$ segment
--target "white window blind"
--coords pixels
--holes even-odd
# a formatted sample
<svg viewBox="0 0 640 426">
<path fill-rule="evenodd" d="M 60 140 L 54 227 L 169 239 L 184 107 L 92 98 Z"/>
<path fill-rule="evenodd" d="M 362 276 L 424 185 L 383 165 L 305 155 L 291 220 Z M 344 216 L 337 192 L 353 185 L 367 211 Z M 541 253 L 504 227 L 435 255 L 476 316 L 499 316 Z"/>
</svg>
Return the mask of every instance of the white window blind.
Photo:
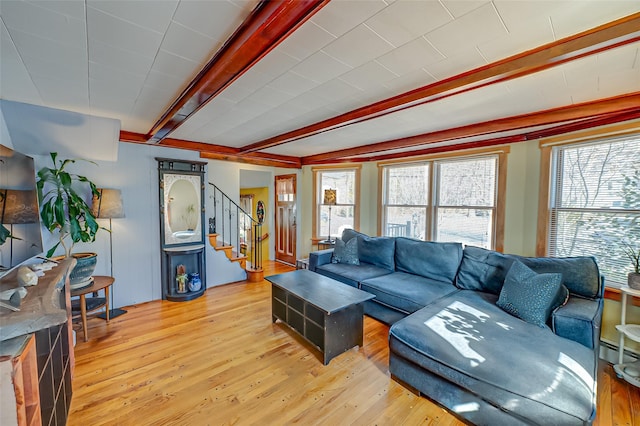
<svg viewBox="0 0 640 426">
<path fill-rule="evenodd" d="M 596 257 L 601 271 L 605 277 L 607 285 L 618 286 L 627 282 L 627 275 L 632 269 L 631 262 L 624 253 L 625 247 L 632 246 L 637 250 L 640 245 L 640 138 L 626 138 L 554 147 L 552 151 L 552 184 L 550 198 L 548 249 L 550 257 L 592 255 Z"/>
</svg>

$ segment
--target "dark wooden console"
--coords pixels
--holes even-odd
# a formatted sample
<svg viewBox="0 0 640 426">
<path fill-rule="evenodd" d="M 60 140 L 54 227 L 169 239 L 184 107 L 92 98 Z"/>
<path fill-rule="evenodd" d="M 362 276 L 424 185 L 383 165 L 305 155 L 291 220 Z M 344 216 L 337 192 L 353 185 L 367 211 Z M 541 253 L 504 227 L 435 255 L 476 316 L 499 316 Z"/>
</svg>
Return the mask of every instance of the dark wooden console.
<svg viewBox="0 0 640 426">
<path fill-rule="evenodd" d="M 72 378 L 74 366 L 73 337 L 71 321 L 70 294 L 68 280 L 68 271 L 75 265 L 75 260 L 66 260 L 40 278 L 36 286 L 28 287 L 28 294 L 22 301 L 19 312 L 12 312 L 5 308 L 0 308 L 0 344 L 3 350 L 10 350 L 0 360 L 11 363 L 14 367 L 13 376 L 22 378 L 22 382 L 15 380 L 12 389 L 2 389 L 3 397 L 15 401 L 15 417 L 3 404 L 2 424 L 5 424 L 5 415 L 9 419 L 6 424 L 12 424 L 12 418 L 16 418 L 16 424 L 65 425 L 72 397 Z M 0 279 L 0 289 L 6 290 L 17 286 L 15 271 Z M 32 346 L 35 339 L 35 354 Z M 14 395 L 7 395 L 11 390 Z M 33 414 L 39 410 L 39 415 Z"/>
</svg>

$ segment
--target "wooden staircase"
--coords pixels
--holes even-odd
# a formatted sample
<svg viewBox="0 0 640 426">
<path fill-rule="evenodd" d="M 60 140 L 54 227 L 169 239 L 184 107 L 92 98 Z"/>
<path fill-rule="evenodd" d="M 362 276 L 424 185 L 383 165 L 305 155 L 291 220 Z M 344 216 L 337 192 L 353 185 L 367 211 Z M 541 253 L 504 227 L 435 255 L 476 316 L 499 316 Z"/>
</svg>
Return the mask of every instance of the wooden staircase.
<svg viewBox="0 0 640 426">
<path fill-rule="evenodd" d="M 264 278 L 264 272 L 262 267 L 251 267 L 247 268 L 247 256 L 234 250 L 234 246 L 217 241 L 218 234 L 214 233 L 208 235 L 210 245 L 217 251 L 223 251 L 226 257 L 232 262 L 238 262 L 241 268 L 245 269 L 247 276 L 247 281 L 252 282 L 261 282 Z"/>
<path fill-rule="evenodd" d="M 268 234 L 262 234 L 262 223 L 254 219 L 215 185 L 209 182 L 213 190 L 213 216 L 209 220 L 209 242 L 216 251 L 223 251 L 226 257 L 232 262 L 237 262 L 246 272 L 248 282 L 261 282 L 265 276 L 262 266 L 262 240 L 268 238 Z"/>
<path fill-rule="evenodd" d="M 234 246 L 223 243 L 217 241 L 218 234 L 214 233 L 215 234 L 208 234 L 209 241 L 212 247 L 217 251 L 223 251 L 227 258 L 232 262 L 238 262 L 242 268 L 246 270 L 247 256 L 234 250 Z"/>
</svg>

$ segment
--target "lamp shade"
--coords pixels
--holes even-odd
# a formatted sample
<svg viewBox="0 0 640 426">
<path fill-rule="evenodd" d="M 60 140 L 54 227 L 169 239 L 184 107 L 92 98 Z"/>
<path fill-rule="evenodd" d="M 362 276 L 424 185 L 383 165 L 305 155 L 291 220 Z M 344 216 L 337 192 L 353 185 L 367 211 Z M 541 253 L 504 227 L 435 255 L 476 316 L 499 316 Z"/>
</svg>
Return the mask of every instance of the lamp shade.
<svg viewBox="0 0 640 426">
<path fill-rule="evenodd" d="M 326 205 L 336 205 L 337 199 L 336 189 L 325 189 L 324 191 L 324 195 L 323 204 Z"/>
<path fill-rule="evenodd" d="M 99 198 L 94 195 L 92 202 L 92 214 L 97 218 L 121 218 L 125 217 L 121 193 L 119 189 L 107 189 L 99 188 L 98 191 L 101 194 Z"/>
<path fill-rule="evenodd" d="M 16 190 L 0 189 L 0 214 L 1 223 L 6 224 L 21 224 L 34 223 L 38 222 L 38 216 L 37 199 L 35 191 L 23 190 Z"/>
</svg>

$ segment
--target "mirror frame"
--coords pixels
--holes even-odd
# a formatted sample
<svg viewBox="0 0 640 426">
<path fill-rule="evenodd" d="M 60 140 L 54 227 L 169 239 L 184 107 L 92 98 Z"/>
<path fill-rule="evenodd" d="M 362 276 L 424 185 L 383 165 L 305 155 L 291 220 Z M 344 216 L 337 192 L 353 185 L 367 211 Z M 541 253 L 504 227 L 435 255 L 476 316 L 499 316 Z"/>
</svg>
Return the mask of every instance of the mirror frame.
<svg viewBox="0 0 640 426">
<path fill-rule="evenodd" d="M 161 244 L 163 248 L 170 247 L 185 246 L 197 244 L 204 244 L 205 240 L 205 228 L 204 224 L 205 216 L 205 187 L 204 182 L 205 166 L 208 163 L 182 160 L 176 160 L 161 158 L 155 158 L 158 162 L 159 178 L 160 222 L 160 234 Z M 169 216 L 167 210 L 169 202 L 169 194 L 173 185 L 180 180 L 185 180 L 191 184 L 198 199 L 199 205 L 198 224 L 194 230 L 192 235 L 185 238 L 176 237 L 175 232 L 173 232 L 169 223 Z"/>
</svg>

